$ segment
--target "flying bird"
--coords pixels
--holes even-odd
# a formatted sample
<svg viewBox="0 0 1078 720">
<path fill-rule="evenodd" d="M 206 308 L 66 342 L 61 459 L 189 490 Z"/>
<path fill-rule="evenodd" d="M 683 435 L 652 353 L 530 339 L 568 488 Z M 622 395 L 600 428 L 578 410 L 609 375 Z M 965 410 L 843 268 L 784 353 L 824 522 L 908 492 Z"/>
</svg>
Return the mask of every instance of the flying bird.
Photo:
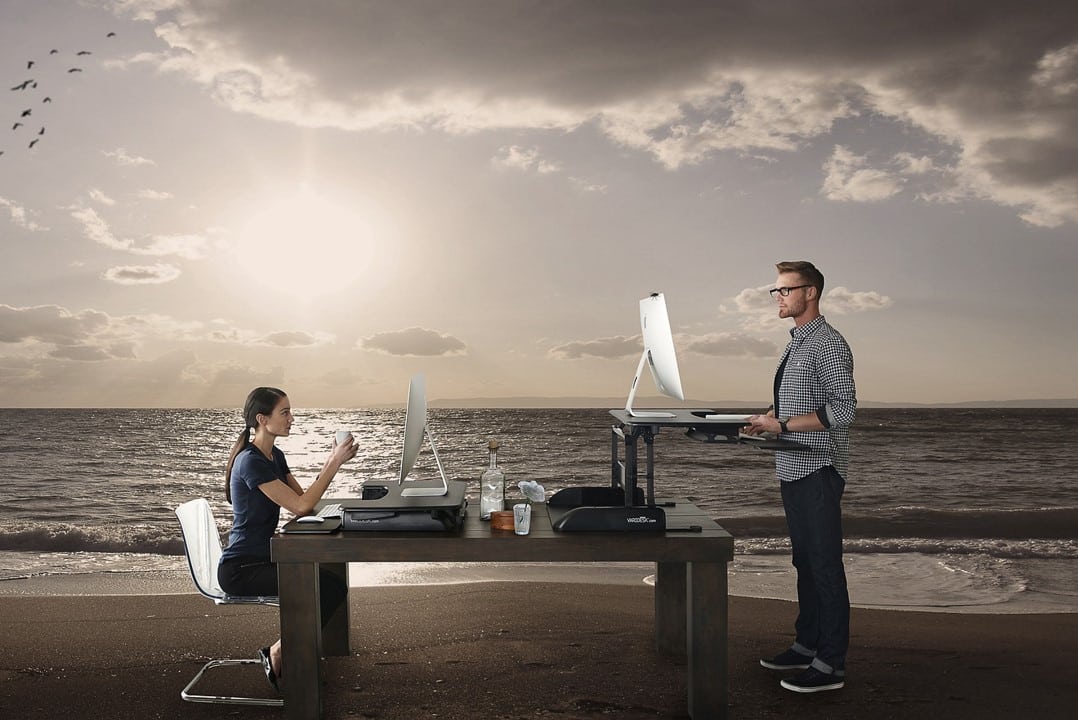
<svg viewBox="0 0 1078 720">
<path fill-rule="evenodd" d="M 108 32 L 110 33 L 107 33 L 106 37 L 115 37 L 117 33 L 113 32 Z"/>
<path fill-rule="evenodd" d="M 27 69 L 31 69 L 34 64 L 34 61 L 32 60 L 31 60 L 27 62 Z"/>
<path fill-rule="evenodd" d="M 32 109 L 26 109 L 21 113 L 20 117 L 26 117 L 31 115 L 32 113 Z"/>
<path fill-rule="evenodd" d="M 11 88 L 12 91 L 21 90 L 25 90 L 30 84 L 35 82 L 31 79 L 22 83 Z"/>
<path fill-rule="evenodd" d="M 92 54 L 91 51 L 82 50 L 77 52 L 76 55 L 80 56 L 84 55 L 88 55 Z"/>
<path fill-rule="evenodd" d="M 30 142 L 28 147 L 31 148 L 33 148 L 36 143 L 38 142 L 38 138 L 36 138 Z"/>
<path fill-rule="evenodd" d="M 83 69 L 75 67 L 77 68 L 71 68 L 66 72 L 71 73 L 78 72 L 82 72 L 82 70 Z"/>
<path fill-rule="evenodd" d="M 51 55 L 56 54 L 59 52 L 58 49 L 52 49 L 49 54 Z"/>
<path fill-rule="evenodd" d="M 17 129 L 19 127 L 23 125 L 23 123 L 19 122 L 15 122 L 12 128 L 13 131 Z"/>
<path fill-rule="evenodd" d="M 51 97 L 50 96 L 46 96 L 42 101 L 44 103 L 51 103 L 52 101 Z"/>
<path fill-rule="evenodd" d="M 42 127 L 37 134 L 39 136 L 40 136 L 44 135 L 45 131 L 45 127 Z"/>
</svg>

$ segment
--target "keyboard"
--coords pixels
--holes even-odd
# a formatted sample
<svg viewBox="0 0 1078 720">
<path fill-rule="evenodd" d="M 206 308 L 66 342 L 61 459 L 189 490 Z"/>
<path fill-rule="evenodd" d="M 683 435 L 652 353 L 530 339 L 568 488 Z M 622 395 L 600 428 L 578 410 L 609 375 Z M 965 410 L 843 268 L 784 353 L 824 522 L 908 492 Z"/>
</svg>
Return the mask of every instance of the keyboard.
<svg viewBox="0 0 1078 720">
<path fill-rule="evenodd" d="M 342 517 L 343 510 L 341 504 L 327 504 L 317 511 L 317 516 L 324 518 L 338 518 Z"/>
</svg>

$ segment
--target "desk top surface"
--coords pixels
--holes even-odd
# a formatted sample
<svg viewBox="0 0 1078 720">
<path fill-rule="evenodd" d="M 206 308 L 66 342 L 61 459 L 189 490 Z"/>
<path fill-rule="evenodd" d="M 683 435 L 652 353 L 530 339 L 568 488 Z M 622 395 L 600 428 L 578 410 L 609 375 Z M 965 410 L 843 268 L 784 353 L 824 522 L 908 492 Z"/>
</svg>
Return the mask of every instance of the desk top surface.
<svg viewBox="0 0 1078 720">
<path fill-rule="evenodd" d="M 277 534 L 271 541 L 272 558 L 278 562 L 459 562 L 674 561 L 731 561 L 733 557 L 733 537 L 703 511 L 683 499 L 658 498 L 657 503 L 664 506 L 669 527 L 686 529 L 661 532 L 558 532 L 553 530 L 546 503 L 534 505 L 530 533 L 522 537 L 511 531 L 492 530 L 489 521 L 479 520 L 478 508 L 469 508 L 460 532 L 341 532 L 328 535 Z M 696 525 L 700 531 L 687 530 Z"/>
<path fill-rule="evenodd" d="M 652 409 L 635 409 L 637 413 L 655 412 L 660 413 L 669 413 L 673 417 L 652 417 L 631 415 L 624 409 L 612 409 L 609 413 L 625 425 L 651 425 L 681 427 L 726 427 L 733 428 L 736 436 L 736 429 L 743 427 L 748 423 L 743 421 L 722 419 L 709 419 L 705 416 L 717 414 L 729 415 L 731 414 L 721 410 L 692 408 Z M 746 417 L 751 414 L 747 412 L 742 414 Z"/>
</svg>

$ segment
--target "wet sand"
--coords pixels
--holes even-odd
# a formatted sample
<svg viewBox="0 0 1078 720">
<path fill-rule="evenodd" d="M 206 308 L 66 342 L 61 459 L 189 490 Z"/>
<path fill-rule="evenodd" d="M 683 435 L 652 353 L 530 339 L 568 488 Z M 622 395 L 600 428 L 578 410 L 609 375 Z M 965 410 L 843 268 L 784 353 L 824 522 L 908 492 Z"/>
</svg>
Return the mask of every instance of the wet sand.
<svg viewBox="0 0 1078 720">
<path fill-rule="evenodd" d="M 353 588 L 352 593 L 352 657 L 326 659 L 325 718 L 378 718 L 384 720 L 499 718 L 687 718 L 684 659 L 657 655 L 654 646 L 651 587 L 586 584 L 494 582 L 453 585 Z M 1078 614 L 988 615 L 853 609 L 848 685 L 840 691 L 802 696 L 779 688 L 781 674 L 761 668 L 757 660 L 787 646 L 796 606 L 786 601 L 730 598 L 730 718 L 997 718 L 1070 718 L 1078 699 L 1073 680 L 1074 638 L 1078 636 Z M 184 704 L 178 693 L 208 657 L 246 657 L 278 635 L 277 611 L 272 608 L 217 606 L 196 594 L 56 595 L 0 595 L 0 718 L 281 718 L 281 709 Z M 258 668 L 221 669 L 201 690 L 250 694 L 272 693 Z M 172 583 L 164 582 L 159 591 L 172 592 Z"/>
</svg>

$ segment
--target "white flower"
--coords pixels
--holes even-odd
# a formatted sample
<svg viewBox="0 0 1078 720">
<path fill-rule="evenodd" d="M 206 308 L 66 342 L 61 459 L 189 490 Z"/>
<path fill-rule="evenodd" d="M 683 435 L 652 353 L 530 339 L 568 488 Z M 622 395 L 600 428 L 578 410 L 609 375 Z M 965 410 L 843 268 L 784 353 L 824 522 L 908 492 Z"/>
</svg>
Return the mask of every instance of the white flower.
<svg viewBox="0 0 1078 720">
<path fill-rule="evenodd" d="M 529 502 L 543 502 L 545 499 L 545 488 L 534 481 L 519 481 L 518 487 Z"/>
</svg>

